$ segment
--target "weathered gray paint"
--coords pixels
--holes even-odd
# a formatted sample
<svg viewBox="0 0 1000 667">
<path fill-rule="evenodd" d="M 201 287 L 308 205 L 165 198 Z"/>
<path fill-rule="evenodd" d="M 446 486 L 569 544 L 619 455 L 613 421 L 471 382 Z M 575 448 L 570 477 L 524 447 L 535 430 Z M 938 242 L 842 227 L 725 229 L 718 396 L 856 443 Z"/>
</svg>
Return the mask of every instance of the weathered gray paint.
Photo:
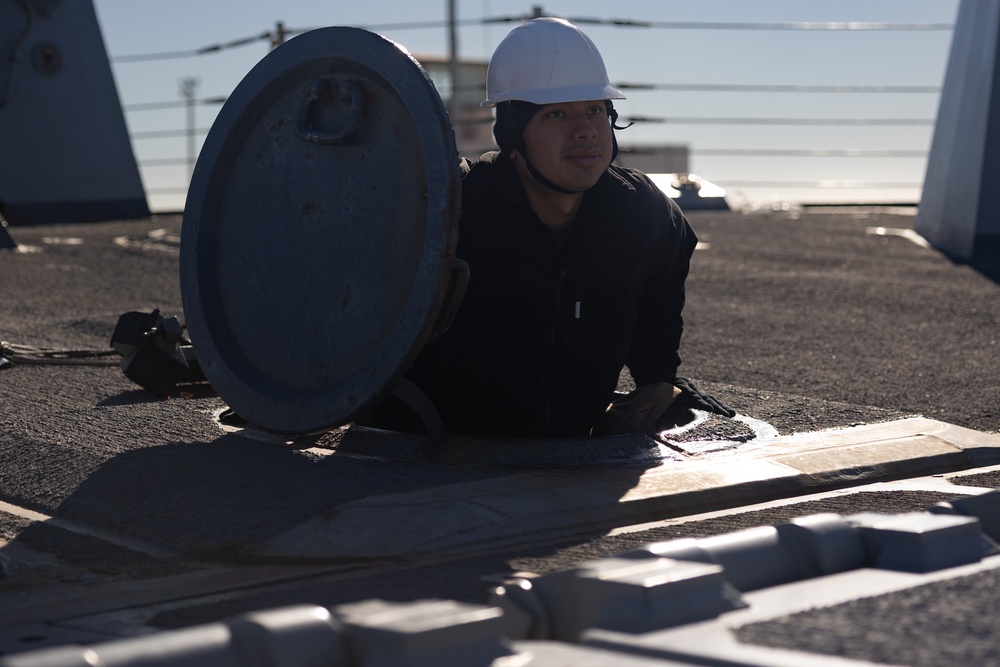
<svg viewBox="0 0 1000 667">
<path fill-rule="evenodd" d="M 959 9 L 919 210 L 915 224 L 916 230 L 938 248 L 960 259 L 975 261 L 996 259 L 1000 246 L 1000 190 L 996 187 L 1000 174 L 1000 81 L 998 77 L 998 36 L 1000 32 L 1000 4 L 994 0 L 963 0 Z"/>
<path fill-rule="evenodd" d="M 201 365 L 213 388 L 237 413 L 258 426 L 285 433 L 311 433 L 345 423 L 391 391 L 429 337 L 444 301 L 457 238 L 460 174 L 454 137 L 443 103 L 420 65 L 391 41 L 362 29 L 322 28 L 295 37 L 271 52 L 248 73 L 229 97 L 205 140 L 188 192 L 181 238 L 181 285 L 186 322 Z"/>
<path fill-rule="evenodd" d="M 76 222 L 144 217 L 150 214 L 133 152 L 92 1 L 86 0 L 57 3 L 0 2 L 0 144 L 4 153 L 0 165 L 0 209 L 11 224 Z M 29 16 L 26 6 L 36 12 Z"/>
</svg>

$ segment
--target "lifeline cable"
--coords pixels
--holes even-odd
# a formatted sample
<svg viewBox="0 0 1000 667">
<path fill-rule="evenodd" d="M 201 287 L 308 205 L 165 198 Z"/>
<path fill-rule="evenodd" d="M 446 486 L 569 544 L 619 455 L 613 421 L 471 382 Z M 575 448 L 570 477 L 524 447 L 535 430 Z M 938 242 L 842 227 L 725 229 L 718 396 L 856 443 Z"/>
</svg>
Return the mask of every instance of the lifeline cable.
<svg viewBox="0 0 1000 667">
<path fill-rule="evenodd" d="M 118 366 L 120 361 L 106 357 L 119 357 L 118 353 L 113 349 L 99 349 L 95 348 L 77 349 L 46 347 L 40 347 L 16 344 L 5 341 L 0 341 L 0 354 L 14 364 L 106 366 Z"/>
</svg>

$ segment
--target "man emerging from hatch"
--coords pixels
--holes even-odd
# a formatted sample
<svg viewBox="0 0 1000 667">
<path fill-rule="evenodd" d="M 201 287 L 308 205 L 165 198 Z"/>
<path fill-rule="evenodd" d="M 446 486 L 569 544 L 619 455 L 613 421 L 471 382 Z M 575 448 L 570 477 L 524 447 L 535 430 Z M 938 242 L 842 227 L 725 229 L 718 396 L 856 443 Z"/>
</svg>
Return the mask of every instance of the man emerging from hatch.
<svg viewBox="0 0 1000 667">
<path fill-rule="evenodd" d="M 656 418 L 673 402 L 730 416 L 735 413 L 677 376 L 686 278 L 697 238 L 679 208 L 641 172 L 611 165 L 617 153 L 614 100 L 625 96 L 610 84 L 602 57 L 590 39 L 568 21 L 541 17 L 516 27 L 498 46 L 489 64 L 486 107 L 497 107 L 494 135 L 500 150 L 473 162 L 463 159 L 462 208 L 457 256 L 471 267 L 467 292 L 448 331 L 425 347 L 406 376 L 429 396 L 449 433 L 503 436 L 575 436 L 651 429 Z M 623 365 L 629 369 L 639 389 L 609 412 Z"/>
</svg>

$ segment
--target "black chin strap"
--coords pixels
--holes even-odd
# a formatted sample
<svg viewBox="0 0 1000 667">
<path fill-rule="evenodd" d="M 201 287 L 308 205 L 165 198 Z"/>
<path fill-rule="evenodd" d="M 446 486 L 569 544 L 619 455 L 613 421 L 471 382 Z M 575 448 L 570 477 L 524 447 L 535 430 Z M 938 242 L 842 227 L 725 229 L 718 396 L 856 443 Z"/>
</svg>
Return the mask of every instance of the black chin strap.
<svg viewBox="0 0 1000 667">
<path fill-rule="evenodd" d="M 553 182 L 536 169 L 522 149 L 518 149 L 526 165 L 527 169 L 534 179 L 543 185 L 555 191 L 565 194 L 577 194 L 585 190 L 580 190 L 574 191 L 563 188 Z"/>
</svg>

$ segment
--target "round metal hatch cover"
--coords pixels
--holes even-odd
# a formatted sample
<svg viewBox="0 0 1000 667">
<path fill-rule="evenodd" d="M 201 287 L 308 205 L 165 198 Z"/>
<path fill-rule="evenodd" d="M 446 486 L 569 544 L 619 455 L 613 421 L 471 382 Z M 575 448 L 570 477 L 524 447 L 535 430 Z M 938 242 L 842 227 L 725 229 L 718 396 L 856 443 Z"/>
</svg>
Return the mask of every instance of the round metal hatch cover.
<svg viewBox="0 0 1000 667">
<path fill-rule="evenodd" d="M 461 180 L 453 132 L 440 98 L 423 69 L 404 49 L 382 37 L 360 29 L 337 27 L 306 32 L 272 51 L 246 76 L 226 102 L 205 141 L 190 184 L 183 222 L 180 265 L 185 320 L 199 361 L 214 389 L 242 417 L 264 428 L 287 433 L 319 432 L 345 423 L 390 391 L 429 337 L 444 299 L 456 242 Z"/>
</svg>

